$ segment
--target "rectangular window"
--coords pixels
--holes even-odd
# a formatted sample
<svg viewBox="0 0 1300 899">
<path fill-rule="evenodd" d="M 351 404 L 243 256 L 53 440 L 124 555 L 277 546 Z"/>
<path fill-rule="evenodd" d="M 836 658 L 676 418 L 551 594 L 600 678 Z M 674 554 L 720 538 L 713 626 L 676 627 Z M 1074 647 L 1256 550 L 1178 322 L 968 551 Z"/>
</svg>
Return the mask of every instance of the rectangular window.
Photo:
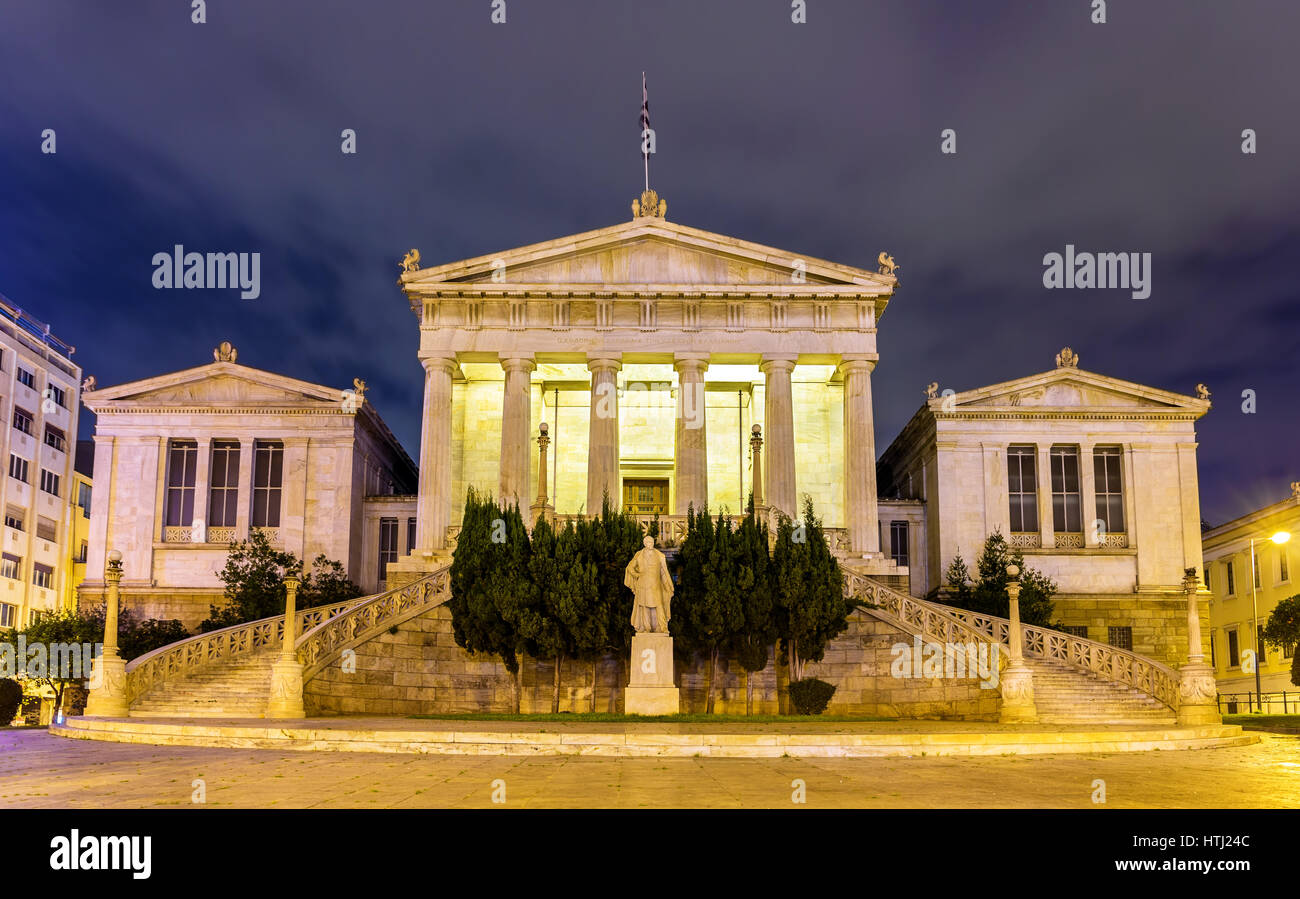
<svg viewBox="0 0 1300 899">
<path fill-rule="evenodd" d="M 1053 447 L 1050 451 L 1053 515 L 1053 524 L 1055 533 L 1082 533 L 1081 506 L 1081 496 L 1078 449 L 1074 447 Z"/>
<path fill-rule="evenodd" d="M 20 578 L 20 571 L 22 563 L 21 557 L 8 553 L 3 553 L 0 557 L 0 577 L 3 577 L 16 580 Z"/>
<path fill-rule="evenodd" d="M 1253 552 L 1252 557 L 1253 581 L 1255 589 L 1261 589 L 1259 554 L 1258 552 Z"/>
<path fill-rule="evenodd" d="M 1257 654 L 1256 663 L 1261 666 L 1267 663 L 1267 645 L 1264 636 L 1264 629 L 1262 625 L 1257 625 L 1256 640 L 1256 644 Z"/>
<path fill-rule="evenodd" d="M 415 548 L 416 530 L 416 518 L 412 517 L 407 519 L 407 544 L 406 548 L 408 553 L 413 552 Z"/>
<path fill-rule="evenodd" d="M 66 399 L 66 394 L 65 390 L 51 383 L 48 387 L 50 398 L 61 408 L 67 408 Z"/>
<path fill-rule="evenodd" d="M 80 546 L 79 557 L 75 560 L 81 563 L 86 563 L 88 559 L 88 541 L 82 540 Z"/>
<path fill-rule="evenodd" d="M 66 440 L 64 432 L 60 429 L 46 424 L 45 431 L 45 443 L 57 450 L 62 451 L 66 451 Z"/>
<path fill-rule="evenodd" d="M 1010 528 L 1013 533 L 1034 533 L 1039 531 L 1037 500 L 1037 489 L 1035 448 L 1031 446 L 1010 446 L 1007 453 L 1009 494 L 1010 500 Z"/>
<path fill-rule="evenodd" d="M 168 484 L 166 498 L 165 526 L 174 527 L 188 527 L 193 523 L 194 500 L 197 454 L 197 446 L 196 442 L 180 441 L 171 441 L 168 452 Z"/>
<path fill-rule="evenodd" d="M 1125 532 L 1123 501 L 1121 459 L 1121 447 L 1101 447 L 1094 450 L 1094 464 L 1096 507 L 1096 518 L 1102 521 L 1106 534 L 1120 534 Z"/>
<path fill-rule="evenodd" d="M 1211 667 L 1217 668 L 1217 655 L 1216 651 L 1217 637 L 1217 633 L 1212 630 L 1210 636 Z"/>
<path fill-rule="evenodd" d="M 1279 563 L 1279 582 L 1285 582 L 1289 581 L 1289 565 L 1287 555 L 1285 548 L 1278 549 Z"/>
<path fill-rule="evenodd" d="M 41 516 L 37 516 L 36 535 L 38 539 L 53 542 L 57 541 L 57 524 L 54 520 Z"/>
<path fill-rule="evenodd" d="M 40 489 L 45 492 L 55 496 L 59 496 L 59 486 L 60 479 L 58 475 L 46 469 L 42 469 L 41 474 Z"/>
<path fill-rule="evenodd" d="M 1078 638 L 1088 639 L 1088 631 L 1087 626 L 1081 625 L 1063 625 L 1061 628 L 1062 632 Z"/>
<path fill-rule="evenodd" d="M 78 486 L 77 506 L 81 509 L 82 517 L 89 519 L 91 514 L 92 490 L 92 485 L 82 482 Z"/>
<path fill-rule="evenodd" d="M 6 506 L 5 522 L 6 526 L 18 531 L 25 531 L 25 513 L 22 509 L 12 506 Z"/>
<path fill-rule="evenodd" d="M 1230 668 L 1236 668 L 1240 666 L 1240 652 L 1238 631 L 1234 628 L 1227 631 L 1228 645 L 1228 663 Z"/>
<path fill-rule="evenodd" d="M 0 603 L 0 628 L 10 628 L 15 626 L 15 622 L 17 615 L 17 606 L 5 603 Z"/>
<path fill-rule="evenodd" d="M 1206 563 L 1204 570 L 1204 580 L 1207 590 L 1212 590 L 1211 579 L 1211 571 L 1212 565 Z"/>
<path fill-rule="evenodd" d="M 18 365 L 16 375 L 18 382 L 32 389 L 35 389 L 35 380 L 34 373 Z"/>
<path fill-rule="evenodd" d="M 908 521 L 890 521 L 890 539 L 891 555 L 898 566 L 904 567 L 908 565 L 909 552 L 908 539 Z"/>
<path fill-rule="evenodd" d="M 53 568 L 47 565 L 40 563 L 34 563 L 33 578 L 33 584 L 38 587 L 49 589 L 53 584 Z"/>
<path fill-rule="evenodd" d="M 1226 595 L 1231 596 L 1235 595 L 1235 575 L 1233 558 L 1229 558 L 1225 563 L 1226 585 Z"/>
<path fill-rule="evenodd" d="M 29 625 L 33 625 L 37 624 L 51 613 L 44 610 L 31 609 L 29 612 Z"/>
<path fill-rule="evenodd" d="M 11 477 L 23 483 L 28 483 L 28 461 L 12 453 L 10 457 L 9 473 Z"/>
<path fill-rule="evenodd" d="M 211 527 L 235 527 L 238 504 L 238 482 L 240 447 L 237 442 L 220 441 L 213 443 L 210 473 L 210 494 L 209 513 L 207 525 Z"/>
<path fill-rule="evenodd" d="M 31 435 L 33 418 L 31 413 L 19 407 L 15 407 L 13 417 L 13 427 L 21 432 L 25 434 Z"/>
<path fill-rule="evenodd" d="M 397 558 L 397 545 L 398 523 L 397 518 L 381 518 L 379 536 L 379 581 L 385 581 L 387 565 L 391 562 L 395 562 Z"/>
<path fill-rule="evenodd" d="M 276 442 L 267 442 L 257 441 L 254 448 L 254 463 L 252 525 L 256 527 L 280 527 L 283 460 L 283 444 Z"/>
<path fill-rule="evenodd" d="M 1132 630 L 1131 626 L 1110 626 L 1108 629 L 1108 642 L 1111 646 L 1132 652 Z"/>
</svg>

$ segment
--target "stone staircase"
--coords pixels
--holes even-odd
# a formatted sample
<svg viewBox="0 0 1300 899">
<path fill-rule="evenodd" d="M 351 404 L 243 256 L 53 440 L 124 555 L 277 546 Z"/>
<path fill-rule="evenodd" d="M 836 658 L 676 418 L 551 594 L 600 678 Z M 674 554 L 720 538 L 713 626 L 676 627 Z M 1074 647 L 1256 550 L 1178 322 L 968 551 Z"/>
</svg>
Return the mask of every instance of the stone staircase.
<svg viewBox="0 0 1300 899">
<path fill-rule="evenodd" d="M 260 652 L 240 656 L 199 669 L 179 678 L 162 683 L 137 699 L 130 708 L 130 717 L 161 718 L 262 718 L 265 714 L 269 697 L 272 665 L 278 655 L 278 649 L 268 648 Z"/>
<path fill-rule="evenodd" d="M 1117 682 L 1105 680 L 1083 669 L 1049 659 L 1025 659 L 1033 673 L 1034 696 L 1039 722 L 1046 724 L 1137 725 L 1175 724 L 1176 717 L 1172 709 L 1147 694 Z"/>
</svg>

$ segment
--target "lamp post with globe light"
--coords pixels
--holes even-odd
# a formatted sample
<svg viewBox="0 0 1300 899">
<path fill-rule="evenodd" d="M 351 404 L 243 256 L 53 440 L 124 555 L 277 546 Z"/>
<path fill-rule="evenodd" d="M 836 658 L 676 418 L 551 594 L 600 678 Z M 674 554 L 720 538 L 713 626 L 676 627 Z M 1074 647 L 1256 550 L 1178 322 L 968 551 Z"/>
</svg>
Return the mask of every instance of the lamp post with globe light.
<svg viewBox="0 0 1300 899">
<path fill-rule="evenodd" d="M 128 705 L 125 692 L 126 666 L 118 651 L 119 591 L 123 573 L 121 552 L 115 549 L 108 552 L 105 572 L 106 592 L 105 631 L 101 652 L 94 662 L 90 682 L 90 691 L 85 711 L 85 715 L 100 717 L 127 717 Z"/>
<path fill-rule="evenodd" d="M 1254 629 L 1253 639 L 1255 646 L 1254 668 L 1256 687 L 1256 706 L 1259 711 L 1263 711 L 1260 665 L 1264 657 L 1263 646 L 1261 645 L 1257 606 L 1257 566 L 1258 562 L 1255 550 L 1255 544 L 1259 537 L 1252 536 L 1250 543 L 1252 598 L 1252 622 Z M 1285 544 L 1290 540 L 1291 534 L 1286 531 L 1279 531 L 1266 538 L 1276 545 L 1281 546 Z"/>
</svg>

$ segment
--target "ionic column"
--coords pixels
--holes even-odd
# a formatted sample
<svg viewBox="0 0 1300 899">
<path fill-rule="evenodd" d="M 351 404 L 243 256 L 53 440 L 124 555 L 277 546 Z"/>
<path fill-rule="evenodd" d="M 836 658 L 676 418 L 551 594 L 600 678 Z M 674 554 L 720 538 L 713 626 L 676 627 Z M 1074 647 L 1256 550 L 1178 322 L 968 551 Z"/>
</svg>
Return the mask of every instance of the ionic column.
<svg viewBox="0 0 1300 899">
<path fill-rule="evenodd" d="M 416 544 L 423 555 L 446 547 L 446 532 L 451 518 L 452 448 L 452 378 L 457 368 L 456 359 L 447 357 L 421 359 L 426 371 L 421 440 Z"/>
<path fill-rule="evenodd" d="M 767 463 L 765 496 L 768 505 L 793 518 L 798 516 L 795 470 L 795 450 L 791 375 L 796 363 L 796 356 L 765 356 L 759 368 L 765 374 L 765 414 Z"/>
<path fill-rule="evenodd" d="M 513 504 L 522 510 L 528 508 L 530 474 L 529 455 L 531 432 L 531 385 L 530 374 L 536 367 L 531 357 L 501 357 L 501 364 L 505 373 L 501 440 L 499 494 L 500 500 L 507 505 Z"/>
<path fill-rule="evenodd" d="M 873 359 L 845 358 L 838 367 L 843 379 L 843 438 L 845 457 L 845 510 L 850 552 L 861 554 L 880 554 L 880 542 L 876 479 L 872 397 L 870 376 L 877 362 Z"/>
<path fill-rule="evenodd" d="M 676 405 L 675 452 L 676 514 L 685 515 L 692 504 L 697 512 L 706 507 L 708 502 L 706 411 L 704 373 L 708 367 L 708 355 L 675 355 L 674 366 L 679 376 L 678 401 Z"/>
<path fill-rule="evenodd" d="M 621 367 L 621 357 L 588 356 L 588 366 L 592 376 L 589 424 L 589 442 L 586 514 L 592 515 L 600 513 L 604 495 L 608 494 L 612 509 L 618 509 L 621 505 L 619 466 L 618 401 L 616 376 Z"/>
</svg>

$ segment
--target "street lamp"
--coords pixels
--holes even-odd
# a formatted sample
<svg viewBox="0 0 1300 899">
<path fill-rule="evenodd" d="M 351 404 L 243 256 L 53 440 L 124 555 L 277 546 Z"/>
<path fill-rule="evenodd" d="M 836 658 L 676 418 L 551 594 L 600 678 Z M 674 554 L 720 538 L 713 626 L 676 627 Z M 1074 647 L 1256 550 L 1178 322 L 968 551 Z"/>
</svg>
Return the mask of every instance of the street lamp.
<svg viewBox="0 0 1300 899">
<path fill-rule="evenodd" d="M 1251 566 L 1250 573 L 1252 589 L 1252 623 L 1254 627 L 1253 641 L 1255 645 L 1256 653 L 1255 663 L 1256 697 L 1258 711 L 1263 712 L 1262 701 L 1261 674 L 1260 670 L 1262 651 L 1257 613 L 1257 595 L 1256 591 L 1257 573 L 1257 560 L 1255 550 L 1255 543 L 1258 538 L 1253 536 L 1250 541 Z M 1268 538 L 1273 544 L 1281 546 L 1290 540 L 1291 534 L 1286 531 L 1278 531 Z"/>
</svg>

